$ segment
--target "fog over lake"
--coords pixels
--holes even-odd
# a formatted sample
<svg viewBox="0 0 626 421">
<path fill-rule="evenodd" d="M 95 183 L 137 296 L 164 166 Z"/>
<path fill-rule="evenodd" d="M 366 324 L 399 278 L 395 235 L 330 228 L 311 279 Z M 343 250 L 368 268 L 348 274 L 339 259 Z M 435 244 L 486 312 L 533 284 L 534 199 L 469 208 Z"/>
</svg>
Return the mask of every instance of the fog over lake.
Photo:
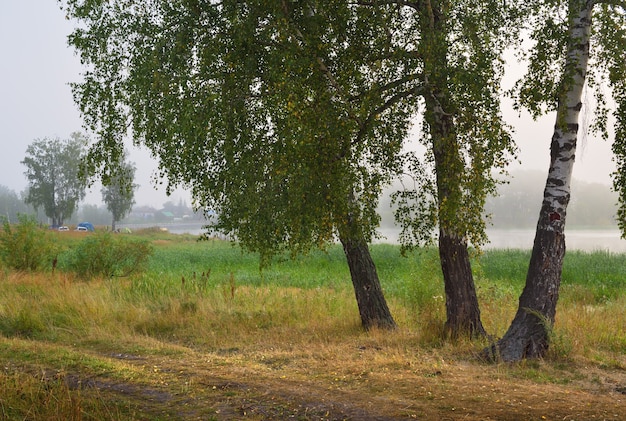
<svg viewBox="0 0 626 421">
<path fill-rule="evenodd" d="M 620 233 L 617 227 L 604 229 L 566 229 L 566 244 L 567 250 L 594 251 L 606 251 L 614 253 L 626 253 L 626 240 L 620 238 Z M 532 249 L 535 232 L 533 229 L 487 229 L 489 243 L 485 245 L 483 249 Z M 188 233 L 194 235 L 200 235 L 203 231 L 199 224 L 166 224 L 164 225 L 171 233 L 178 234 Z M 383 243 L 398 244 L 399 228 L 383 228 L 378 231 L 384 238 L 377 239 L 373 243 Z"/>
<path fill-rule="evenodd" d="M 582 230 L 578 229 L 568 230 L 566 227 L 565 236 L 567 250 L 597 251 L 600 250 L 618 253 L 626 252 L 626 240 L 621 239 L 619 230 L 615 227 L 614 229 L 598 229 Z M 485 248 L 516 249 L 532 249 L 535 231 L 526 229 L 512 229 L 508 230 L 498 229 L 493 230 L 488 230 L 488 234 L 490 242 Z"/>
</svg>

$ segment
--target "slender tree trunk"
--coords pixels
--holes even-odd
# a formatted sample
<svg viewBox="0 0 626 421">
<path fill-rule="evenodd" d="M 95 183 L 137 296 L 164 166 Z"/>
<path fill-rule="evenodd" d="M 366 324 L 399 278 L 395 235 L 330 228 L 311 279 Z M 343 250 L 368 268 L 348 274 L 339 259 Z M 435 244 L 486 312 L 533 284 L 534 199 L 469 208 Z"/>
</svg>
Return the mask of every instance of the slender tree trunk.
<svg viewBox="0 0 626 421">
<path fill-rule="evenodd" d="M 111 228 L 112 232 L 115 232 L 116 228 L 116 220 L 114 216 L 112 219 L 112 223 Z"/>
<path fill-rule="evenodd" d="M 452 336 L 464 335 L 477 336 L 486 334 L 481 321 L 478 301 L 473 278 L 467 245 L 466 241 L 458 237 L 450 235 L 440 228 L 439 241 L 439 252 L 444 281 L 446 300 L 446 331 Z"/>
<path fill-rule="evenodd" d="M 519 300 L 519 306 L 516 315 L 504 337 L 493 347 L 485 351 L 485 357 L 507 361 L 516 361 L 526 358 L 542 357 L 548 351 L 551 330 L 554 323 L 561 279 L 562 267 L 565 250 L 565 240 L 564 231 L 567 207 L 570 199 L 570 185 L 575 156 L 579 114 L 582 107 L 581 98 L 587 70 L 593 2 L 589 0 L 579 0 L 574 3 L 577 10 L 570 10 L 569 44 L 554 132 L 551 143 L 551 161 L 525 286 Z"/>
<path fill-rule="evenodd" d="M 434 91 L 426 101 L 426 117 L 430 127 L 435 165 L 439 211 L 439 253 L 446 296 L 446 330 L 451 337 L 465 336 L 474 337 L 486 334 L 481 321 L 479 307 L 467 245 L 466 235 L 456 222 L 458 211 L 462 205 L 461 180 L 464 169 L 454 128 L 453 114 L 443 111 L 448 96 L 440 91 Z"/>
<path fill-rule="evenodd" d="M 345 219 L 339 230 L 339 238 L 342 244 L 349 268 L 362 325 L 367 330 L 374 328 L 394 330 L 396 324 L 387 305 L 373 260 L 366 240 L 361 231 L 358 219 L 354 216 L 359 212 L 358 206 L 354 206 L 353 212 L 347 212 Z M 351 193 L 349 201 L 354 205 L 354 197 Z"/>
<path fill-rule="evenodd" d="M 423 29 L 424 76 L 427 93 L 424 97 L 426 107 L 425 118 L 431 139 L 435 166 L 437 189 L 439 234 L 439 251 L 446 295 L 446 330 L 452 336 L 475 336 L 485 334 L 481 319 L 467 246 L 466 232 L 458 222 L 458 212 L 463 205 L 462 184 L 465 164 L 460 153 L 454 118 L 455 109 L 448 87 L 448 73 L 449 24 L 448 17 L 449 2 L 437 3 L 428 2 L 427 6 L 420 11 Z"/>
<path fill-rule="evenodd" d="M 366 241 L 362 238 L 347 238 L 343 236 L 340 239 L 346 256 L 355 293 L 360 316 L 363 327 L 367 330 L 373 328 L 394 329 L 396 324 L 391 314 L 387 304 L 380 284 L 375 265 L 372 258 Z"/>
</svg>

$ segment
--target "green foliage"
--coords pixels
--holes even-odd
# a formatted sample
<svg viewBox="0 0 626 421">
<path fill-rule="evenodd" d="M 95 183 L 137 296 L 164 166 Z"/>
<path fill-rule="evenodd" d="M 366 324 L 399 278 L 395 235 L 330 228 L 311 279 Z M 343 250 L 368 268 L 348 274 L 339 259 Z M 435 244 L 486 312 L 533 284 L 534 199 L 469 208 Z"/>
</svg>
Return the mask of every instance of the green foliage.
<svg viewBox="0 0 626 421">
<path fill-rule="evenodd" d="M 10 224 L 7 218 L 3 218 L 3 228 L 0 234 L 0 256 L 5 265 L 16 270 L 28 270 L 32 271 L 44 268 L 51 268 L 57 252 L 54 238 L 49 230 L 41 227 L 34 217 L 20 214 L 18 217 L 18 224 Z"/>
<path fill-rule="evenodd" d="M 145 269 L 148 259 L 152 252 L 152 247 L 148 242 L 106 232 L 99 232 L 88 236 L 64 255 L 63 269 L 75 271 L 79 276 L 88 279 L 95 277 L 122 277 L 141 272 Z"/>
<path fill-rule="evenodd" d="M 408 248 L 426 243 L 436 231 L 434 227 L 439 226 L 448 234 L 481 246 L 486 240 L 483 209 L 487 196 L 494 194 L 497 183 L 496 174 L 503 171 L 516 150 L 508 125 L 504 123 L 500 114 L 501 80 L 504 71 L 502 58 L 503 50 L 519 43 L 519 28 L 525 7 L 524 2 L 505 2 L 488 1 L 470 2 L 434 2 L 423 7 L 415 5 L 415 29 L 407 37 L 416 37 L 415 44 L 422 61 L 424 89 L 418 95 L 424 106 L 421 142 L 426 146 L 428 151 L 424 159 L 409 157 L 409 169 L 415 185 L 408 185 L 395 196 L 398 207 L 396 215 L 403 228 L 401 239 Z"/>
<path fill-rule="evenodd" d="M 129 124 L 138 143 L 146 145 L 159 159 L 160 170 L 172 186 L 180 183 L 191 188 L 197 207 L 216 211 L 220 218 L 214 228 L 234 234 L 248 249 L 270 255 L 289 249 L 297 253 L 333 241 L 337 233 L 359 235 L 369 241 L 379 221 L 376 209 L 381 188 L 407 169 L 412 158 L 403 154 L 412 122 L 424 103 L 450 117 L 453 127 L 437 127 L 431 118 L 424 126 L 424 139 L 430 149 L 444 147 L 446 157 L 437 166 L 439 190 L 432 188 L 435 179 L 430 176 L 414 188 L 418 193 L 429 183 L 430 204 L 405 213 L 401 219 L 418 240 L 432 236 L 432 225 L 445 220 L 451 232 L 478 242 L 485 239 L 481 213 L 486 196 L 495 190 L 491 168 L 502 169 L 515 148 L 499 113 L 500 79 L 503 73 L 502 50 L 515 42 L 521 2 L 492 0 L 434 3 L 427 8 L 408 3 L 392 2 L 353 4 L 344 1 L 280 2 L 259 1 L 206 3 L 170 2 L 86 2 L 67 0 L 66 12 L 81 23 L 69 40 L 89 68 L 83 82 L 74 85 L 75 98 L 98 139 L 89 152 L 88 167 L 92 173 L 108 174 L 107 164 L 119 161 Z M 404 203 L 415 203 L 423 197 L 407 193 Z M 439 132 L 450 132 L 450 138 L 441 138 Z M 424 216 L 426 224 L 413 222 Z"/>
</svg>

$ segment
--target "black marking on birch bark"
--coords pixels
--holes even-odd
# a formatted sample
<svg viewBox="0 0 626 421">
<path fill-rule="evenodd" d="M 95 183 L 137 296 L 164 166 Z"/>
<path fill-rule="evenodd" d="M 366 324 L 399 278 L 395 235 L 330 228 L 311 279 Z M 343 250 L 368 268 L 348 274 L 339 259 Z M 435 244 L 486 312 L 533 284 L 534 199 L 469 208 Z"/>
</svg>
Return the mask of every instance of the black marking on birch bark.
<svg viewBox="0 0 626 421">
<path fill-rule="evenodd" d="M 574 106 L 568 108 L 575 111 L 581 111 L 582 107 L 582 102 L 580 102 Z"/>
<path fill-rule="evenodd" d="M 548 181 L 548 183 L 558 187 L 561 187 L 565 185 L 565 183 L 563 180 L 556 178 L 549 178 Z"/>
<path fill-rule="evenodd" d="M 566 125 L 569 132 L 573 133 L 577 133 L 579 126 L 579 124 L 577 123 L 570 123 Z"/>
<path fill-rule="evenodd" d="M 569 202 L 570 198 L 570 194 L 566 194 L 561 196 L 555 197 L 555 200 L 561 205 L 565 207 Z"/>
<path fill-rule="evenodd" d="M 559 152 L 559 145 L 558 141 L 559 137 L 555 134 L 552 139 L 550 150 L 551 160 L 554 161 L 556 160 Z"/>
<path fill-rule="evenodd" d="M 578 26 L 578 28 L 583 28 L 581 27 L 589 26 L 591 23 L 591 18 L 588 14 L 581 18 L 580 19 L 581 25 Z M 589 7 L 588 5 L 585 7 Z M 594 2 L 595 4 L 595 1 Z"/>
</svg>

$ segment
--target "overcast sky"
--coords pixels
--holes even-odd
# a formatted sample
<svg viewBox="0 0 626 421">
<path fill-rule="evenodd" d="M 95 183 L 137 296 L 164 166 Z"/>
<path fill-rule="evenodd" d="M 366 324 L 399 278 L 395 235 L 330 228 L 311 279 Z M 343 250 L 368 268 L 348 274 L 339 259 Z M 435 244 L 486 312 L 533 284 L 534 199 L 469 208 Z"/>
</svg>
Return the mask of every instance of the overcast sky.
<svg viewBox="0 0 626 421">
<path fill-rule="evenodd" d="M 0 134 L 0 183 L 20 193 L 27 185 L 22 164 L 27 146 L 35 139 L 50 137 L 67 138 L 71 132 L 82 130 L 82 124 L 79 113 L 73 101 L 68 83 L 80 80 L 81 64 L 72 49 L 68 47 L 66 38 L 72 29 L 72 22 L 66 20 L 56 0 L 0 0 Z M 547 171 L 549 156 L 548 149 L 554 123 L 553 116 L 536 122 L 527 117 L 520 120 L 515 112 L 505 110 L 505 117 L 517 130 L 515 137 L 521 149 L 520 159 L 524 168 Z M 610 174 L 614 167 L 610 157 L 610 143 L 588 136 L 580 142 L 574 174 L 575 178 L 596 182 L 610 183 Z M 141 186 L 135 197 L 138 205 L 147 204 L 158 206 L 168 200 L 178 202 L 181 198 L 189 203 L 189 196 L 184 192 L 176 192 L 173 197 L 166 197 L 163 189 L 157 190 L 150 180 L 156 166 L 146 151 L 132 149 L 131 158 L 137 165 L 137 183 Z M 88 203 L 100 203 L 100 188 L 94 188 L 88 196 Z"/>
</svg>

